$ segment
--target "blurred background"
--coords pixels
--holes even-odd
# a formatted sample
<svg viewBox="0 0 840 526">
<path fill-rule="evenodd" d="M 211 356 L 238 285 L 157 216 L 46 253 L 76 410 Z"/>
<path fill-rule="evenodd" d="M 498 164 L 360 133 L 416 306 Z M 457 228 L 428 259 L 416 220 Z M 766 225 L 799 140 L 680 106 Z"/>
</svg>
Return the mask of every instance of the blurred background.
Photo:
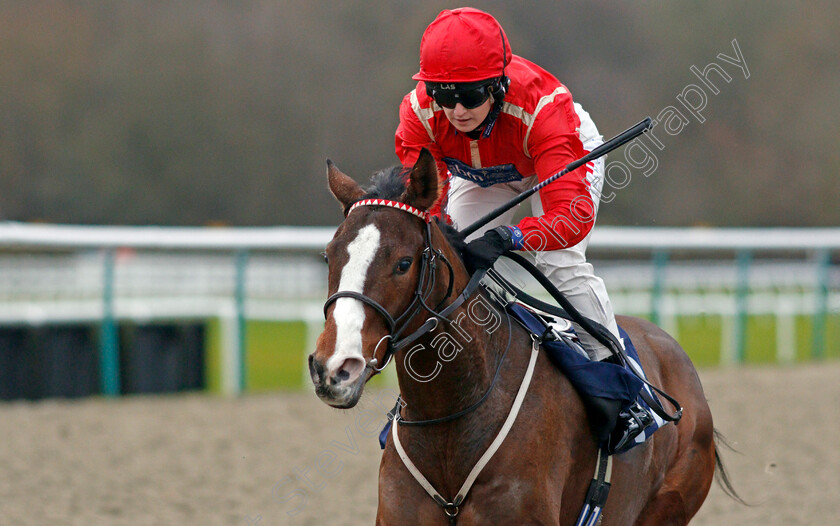
<svg viewBox="0 0 840 526">
<path fill-rule="evenodd" d="M 0 369 L 6 398 L 205 389 L 231 391 L 306 385 L 304 357 L 321 328 L 325 278 L 318 254 L 342 216 L 326 188 L 324 162 L 329 157 L 360 182 L 397 161 L 392 147 L 398 104 L 413 86 L 422 31 L 448 3 L 353 0 L 339 2 L 186 0 L 178 2 L 0 1 L 0 327 Z M 786 2 L 478 2 L 473 5 L 491 11 L 504 26 L 514 52 L 541 64 L 564 82 L 609 138 L 648 115 L 658 120 L 654 136 L 608 158 L 631 169 L 611 173 L 590 252 L 619 312 L 649 317 L 677 336 L 698 364 L 791 361 L 840 355 L 840 327 L 835 225 L 840 224 L 840 150 L 834 146 L 840 131 L 840 6 L 833 2 L 811 2 L 806 9 Z M 751 230 L 760 227 L 817 227 L 821 230 Z M 734 237 L 725 238 L 708 227 L 726 227 Z M 621 245 L 634 227 L 637 244 Z M 699 232 L 703 228 L 695 245 L 681 243 Z"/>
<path fill-rule="evenodd" d="M 341 2 L 184 0 L 175 2 L 26 1 L 2 0 L 0 12 L 0 219 L 19 221 L 136 225 L 335 225 L 341 217 L 324 185 L 324 161 L 328 156 L 361 182 L 374 171 L 398 162 L 392 150 L 398 103 L 415 84 L 410 78 L 418 69 L 419 41 L 425 27 L 448 2 L 346 0 Z M 665 109 L 688 84 L 702 85 L 689 69 L 717 62 L 733 77 L 729 84 L 710 74 L 721 93 L 709 93 L 702 125 L 693 116 L 678 137 L 659 132 L 664 146 L 655 175 L 635 178 L 599 215 L 600 225 L 828 226 L 840 223 L 837 138 L 840 133 L 840 61 L 840 5 L 829 1 L 808 2 L 807 7 L 773 0 L 742 2 L 475 1 L 472 5 L 491 11 L 504 26 L 514 52 L 544 66 L 568 86 L 607 137 Z M 732 39 L 737 39 L 751 76 L 716 58 L 720 52 L 734 58 Z"/>
<path fill-rule="evenodd" d="M 6 524 L 220 524 L 337 524 L 373 523 L 379 447 L 359 426 L 359 415 L 391 408 L 372 393 L 352 412 L 329 410 L 313 396 L 305 360 L 322 328 L 327 273 L 320 254 L 342 216 L 325 185 L 326 157 L 360 182 L 397 161 L 392 145 L 399 102 L 414 85 L 421 34 L 441 9 L 458 6 L 437 0 L 247 0 L 114 1 L 0 0 L 0 401 L 4 438 L 0 443 L 0 523 Z M 588 253 L 618 312 L 652 319 L 680 341 L 699 369 L 716 424 L 745 455 L 725 453 L 737 488 L 754 507 L 739 506 L 715 487 L 695 524 L 813 524 L 839 514 L 840 454 L 829 437 L 836 436 L 840 403 L 840 148 L 840 3 L 831 1 L 655 2 L 527 1 L 472 1 L 500 19 L 514 52 L 543 66 L 565 83 L 608 138 L 649 116 L 661 121 L 650 136 L 609 155 L 608 164 L 629 169 L 611 172 Z M 371 381 L 371 392 L 395 395 L 394 368 Z M 177 392 L 180 396 L 119 396 Z M 207 392 L 250 396 L 204 396 Z"/>
</svg>

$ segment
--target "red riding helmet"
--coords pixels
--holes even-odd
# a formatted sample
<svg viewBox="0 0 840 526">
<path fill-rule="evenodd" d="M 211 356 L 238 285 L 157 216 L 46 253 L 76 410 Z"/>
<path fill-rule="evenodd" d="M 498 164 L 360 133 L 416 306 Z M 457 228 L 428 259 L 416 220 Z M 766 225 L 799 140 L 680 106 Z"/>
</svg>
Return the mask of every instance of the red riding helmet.
<svg viewBox="0 0 840 526">
<path fill-rule="evenodd" d="M 512 53 L 507 38 L 501 26 L 493 16 L 477 9 L 467 7 L 442 11 L 423 33 L 420 49 L 420 71 L 411 78 L 415 80 L 438 83 L 449 82 L 455 83 L 474 82 L 503 76 L 505 66 L 511 62 Z"/>
</svg>

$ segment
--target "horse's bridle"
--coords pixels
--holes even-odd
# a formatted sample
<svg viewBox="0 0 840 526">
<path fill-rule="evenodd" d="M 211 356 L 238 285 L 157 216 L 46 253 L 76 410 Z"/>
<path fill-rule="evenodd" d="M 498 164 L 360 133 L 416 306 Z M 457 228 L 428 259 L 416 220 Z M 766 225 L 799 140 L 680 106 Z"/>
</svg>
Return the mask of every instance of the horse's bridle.
<svg viewBox="0 0 840 526">
<path fill-rule="evenodd" d="M 425 225 L 425 247 L 422 254 L 420 271 L 417 285 L 411 302 L 402 314 L 395 318 L 379 303 L 368 296 L 356 291 L 337 291 L 326 300 L 324 307 L 325 319 L 330 305 L 340 298 L 350 298 L 358 300 L 374 309 L 386 323 L 389 333 L 379 340 L 374 350 L 373 356 L 366 366 L 376 374 L 380 372 L 388 365 L 394 353 L 436 327 L 439 319 L 445 319 L 453 309 L 439 310 L 453 292 L 454 282 L 454 271 L 451 264 L 441 250 L 433 248 L 431 236 L 431 215 L 407 204 L 385 199 L 366 199 L 355 202 L 347 211 L 346 216 L 360 206 L 381 206 L 394 208 L 406 212 L 422 219 Z M 447 267 L 449 278 L 447 291 L 442 300 L 433 308 L 426 303 L 434 288 L 438 259 Z M 401 339 L 398 338 L 422 308 L 433 315 L 415 332 Z M 380 344 L 387 339 L 388 343 L 380 366 L 376 355 Z M 463 302 L 458 301 L 457 306 Z"/>
</svg>

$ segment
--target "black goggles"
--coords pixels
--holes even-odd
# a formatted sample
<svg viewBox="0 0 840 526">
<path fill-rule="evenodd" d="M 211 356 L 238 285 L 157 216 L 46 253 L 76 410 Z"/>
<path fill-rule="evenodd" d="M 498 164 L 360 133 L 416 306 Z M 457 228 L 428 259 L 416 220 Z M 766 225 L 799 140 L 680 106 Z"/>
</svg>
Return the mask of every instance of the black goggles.
<svg viewBox="0 0 840 526">
<path fill-rule="evenodd" d="M 439 105 L 448 109 L 453 109 L 457 104 L 461 104 L 465 109 L 473 109 L 483 104 L 490 97 L 492 84 L 475 85 L 427 83 L 427 92 L 435 101 Z"/>
</svg>

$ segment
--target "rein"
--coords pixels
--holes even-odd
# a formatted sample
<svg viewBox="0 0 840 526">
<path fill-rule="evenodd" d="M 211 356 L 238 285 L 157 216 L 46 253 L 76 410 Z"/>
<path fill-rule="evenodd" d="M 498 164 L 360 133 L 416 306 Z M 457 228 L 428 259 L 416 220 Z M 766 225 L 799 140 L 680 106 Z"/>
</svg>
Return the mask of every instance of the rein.
<svg viewBox="0 0 840 526">
<path fill-rule="evenodd" d="M 480 399 L 466 408 L 450 415 L 443 417 L 433 419 L 421 420 L 407 420 L 400 416 L 399 410 L 402 404 L 402 399 L 398 397 L 394 410 L 394 417 L 399 425 L 412 426 L 425 426 L 450 422 L 462 417 L 472 412 L 482 405 L 487 399 L 494 388 L 500 376 L 501 369 L 511 345 L 512 339 L 511 320 L 510 315 L 505 311 L 508 324 L 508 339 L 505 350 L 498 361 L 495 373 L 490 385 Z"/>
<path fill-rule="evenodd" d="M 403 313 L 395 319 L 383 306 L 371 298 L 355 291 L 339 291 L 330 296 L 325 303 L 323 310 L 326 318 L 329 306 L 340 298 L 352 298 L 368 305 L 381 315 L 390 332 L 381 338 L 374 349 L 373 358 L 365 365 L 375 374 L 380 373 L 388 364 L 396 352 L 412 343 L 424 335 L 436 329 L 441 320 L 450 324 L 449 316 L 466 302 L 478 288 L 487 271 L 481 271 L 474 273 L 462 292 L 444 310 L 439 310 L 445 302 L 452 294 L 454 286 L 454 269 L 441 251 L 433 247 L 431 239 L 431 218 L 430 214 L 404 203 L 383 199 L 367 199 L 356 202 L 348 208 L 347 215 L 360 206 L 383 206 L 398 209 L 422 219 L 425 225 L 425 245 L 419 278 L 412 301 Z M 492 382 L 484 394 L 475 402 L 466 408 L 444 417 L 424 420 L 412 420 L 398 419 L 399 425 L 414 426 L 424 426 L 445 423 L 458 419 L 474 411 L 486 401 L 499 380 L 501 369 L 511 344 L 510 315 L 506 312 L 508 324 L 508 343 L 498 362 Z M 426 302 L 434 289 L 436 270 L 436 261 L 439 257 L 448 269 L 449 280 L 446 295 L 433 309 Z M 412 333 L 400 339 L 399 335 L 420 311 L 421 307 L 433 315 Z M 388 339 L 381 367 L 376 356 L 380 343 Z M 399 398 L 395 410 L 397 416 L 401 401 Z"/>
<path fill-rule="evenodd" d="M 422 256 L 419 280 L 411 302 L 401 315 L 395 318 L 379 303 L 366 295 L 353 291 L 338 291 L 328 298 L 324 306 L 324 314 L 326 319 L 328 307 L 341 298 L 350 298 L 358 300 L 374 309 L 386 323 L 389 333 L 379 341 L 372 357 L 365 366 L 375 374 L 380 373 L 388 364 L 396 352 L 437 327 L 440 320 L 449 321 L 447 317 L 462 304 L 477 288 L 482 276 L 473 276 L 465 289 L 454 302 L 441 311 L 443 304 L 451 297 L 454 287 L 454 269 L 441 250 L 433 248 L 431 237 L 431 215 L 412 206 L 397 201 L 382 199 L 365 199 L 356 202 L 347 209 L 346 216 L 361 206 L 383 206 L 403 211 L 424 220 L 425 247 Z M 446 294 L 436 306 L 430 307 L 427 302 L 434 289 L 438 259 L 448 270 L 449 279 Z M 400 335 L 423 308 L 432 315 L 413 333 L 400 339 Z M 380 366 L 376 354 L 379 346 L 386 338 L 388 342 Z"/>
</svg>

